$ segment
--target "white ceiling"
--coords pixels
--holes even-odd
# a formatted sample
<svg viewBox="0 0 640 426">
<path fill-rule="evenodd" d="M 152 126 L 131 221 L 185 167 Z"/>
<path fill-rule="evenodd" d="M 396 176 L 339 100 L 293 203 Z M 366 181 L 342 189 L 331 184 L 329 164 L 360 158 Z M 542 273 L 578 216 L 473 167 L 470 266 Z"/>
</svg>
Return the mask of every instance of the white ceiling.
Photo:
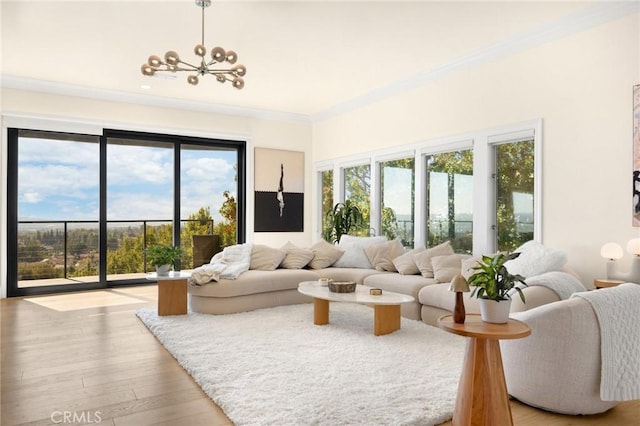
<svg viewBox="0 0 640 426">
<path fill-rule="evenodd" d="M 178 73 L 174 79 L 142 76 L 140 67 L 152 53 L 162 56 L 166 50 L 176 50 L 184 60 L 194 60 L 193 47 L 201 40 L 200 9 L 192 0 L 168 1 L 2 1 L 1 5 L 2 67 L 3 82 L 18 81 L 33 87 L 50 86 L 72 88 L 76 91 L 111 93 L 116 97 L 139 96 L 168 98 L 173 101 L 317 116 L 391 87 L 398 86 L 483 54 L 529 34 L 564 25 L 594 4 L 583 2 L 479 2 L 322 1 L 215 1 L 205 12 L 205 45 L 209 49 L 217 45 L 236 51 L 240 62 L 247 67 L 245 88 L 238 91 L 228 83 L 221 85 L 212 77 L 201 77 L 198 87 L 186 83 L 187 73 Z M 146 83 L 151 89 L 141 89 Z"/>
</svg>

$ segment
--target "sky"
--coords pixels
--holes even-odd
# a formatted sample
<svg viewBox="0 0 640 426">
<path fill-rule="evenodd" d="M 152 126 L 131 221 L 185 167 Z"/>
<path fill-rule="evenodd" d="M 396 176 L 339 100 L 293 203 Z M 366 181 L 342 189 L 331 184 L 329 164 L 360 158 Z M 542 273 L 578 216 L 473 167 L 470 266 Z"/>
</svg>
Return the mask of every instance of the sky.
<svg viewBox="0 0 640 426">
<path fill-rule="evenodd" d="M 19 142 L 18 165 L 18 220 L 99 220 L 99 148 L 98 143 L 21 138 Z M 171 219 L 173 206 L 173 150 L 165 148 L 109 144 L 107 150 L 107 219 L 115 220 Z M 223 192 L 230 189 L 235 196 L 235 173 L 236 151 L 192 150 L 183 148 L 181 166 L 181 218 L 185 219 L 203 207 L 209 206 L 216 222 L 221 218 L 217 210 L 224 200 Z"/>
</svg>

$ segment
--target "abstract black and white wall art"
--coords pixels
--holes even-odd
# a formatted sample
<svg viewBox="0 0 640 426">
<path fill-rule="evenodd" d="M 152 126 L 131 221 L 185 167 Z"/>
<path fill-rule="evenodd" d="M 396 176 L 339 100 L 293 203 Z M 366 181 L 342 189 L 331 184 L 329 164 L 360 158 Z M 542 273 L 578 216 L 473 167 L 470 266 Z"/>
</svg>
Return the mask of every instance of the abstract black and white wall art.
<svg viewBox="0 0 640 426">
<path fill-rule="evenodd" d="M 255 208 L 254 232 L 304 232 L 304 152 L 261 148 L 255 148 L 254 155 L 255 172 L 254 176 Z"/>
</svg>

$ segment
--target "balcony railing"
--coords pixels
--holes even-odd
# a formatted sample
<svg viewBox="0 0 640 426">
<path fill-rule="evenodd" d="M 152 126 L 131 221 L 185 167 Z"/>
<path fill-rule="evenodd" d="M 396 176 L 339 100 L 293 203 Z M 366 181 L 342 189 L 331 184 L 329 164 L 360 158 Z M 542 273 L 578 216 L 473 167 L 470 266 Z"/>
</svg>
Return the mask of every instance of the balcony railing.
<svg viewBox="0 0 640 426">
<path fill-rule="evenodd" d="M 85 282 L 89 279 L 97 281 L 99 272 L 99 221 L 62 220 L 60 221 L 18 221 L 18 283 L 28 285 L 29 281 L 45 279 L 69 280 Z M 142 276 L 150 269 L 143 249 L 156 243 L 171 244 L 173 232 L 172 222 L 168 220 L 143 220 L 117 220 L 107 221 L 107 274 L 112 278 L 120 276 L 122 280 L 134 276 Z M 191 267 L 192 256 L 191 235 L 211 235 L 213 230 L 213 220 L 180 220 L 182 229 L 181 234 L 182 246 L 185 252 L 182 269 Z M 184 225 L 188 223 L 199 225 L 186 233 Z"/>
</svg>

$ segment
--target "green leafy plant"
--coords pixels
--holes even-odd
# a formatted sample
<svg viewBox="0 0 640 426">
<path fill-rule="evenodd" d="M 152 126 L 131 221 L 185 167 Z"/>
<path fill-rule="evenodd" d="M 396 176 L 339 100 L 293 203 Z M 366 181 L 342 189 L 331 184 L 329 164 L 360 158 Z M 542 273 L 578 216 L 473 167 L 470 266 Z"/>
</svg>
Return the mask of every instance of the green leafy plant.
<svg viewBox="0 0 640 426">
<path fill-rule="evenodd" d="M 324 230 L 323 235 L 325 240 L 335 243 L 339 241 L 342 235 L 349 234 L 350 231 L 358 229 L 362 224 L 363 220 L 363 216 L 361 211 L 358 206 L 354 204 L 349 200 L 345 200 L 345 202 L 335 204 L 332 210 L 328 212 L 326 216 L 329 226 Z"/>
<path fill-rule="evenodd" d="M 154 266 L 169 265 L 173 265 L 175 268 L 175 262 L 180 259 L 183 254 L 182 248 L 178 246 L 174 246 L 159 244 L 148 247 L 144 250 L 145 252 L 147 261 Z"/>
<path fill-rule="evenodd" d="M 516 259 L 520 255 L 519 251 L 511 254 L 505 253 L 499 253 L 493 257 L 489 256 L 482 256 L 482 260 L 478 261 L 478 265 L 472 269 L 477 270 L 468 280 L 469 285 L 474 286 L 471 296 L 499 301 L 512 299 L 509 293 L 514 287 L 524 304 L 525 297 L 520 287 L 516 286 L 518 282 L 526 286 L 523 276 L 509 273 L 504 263 L 510 260 Z"/>
</svg>

